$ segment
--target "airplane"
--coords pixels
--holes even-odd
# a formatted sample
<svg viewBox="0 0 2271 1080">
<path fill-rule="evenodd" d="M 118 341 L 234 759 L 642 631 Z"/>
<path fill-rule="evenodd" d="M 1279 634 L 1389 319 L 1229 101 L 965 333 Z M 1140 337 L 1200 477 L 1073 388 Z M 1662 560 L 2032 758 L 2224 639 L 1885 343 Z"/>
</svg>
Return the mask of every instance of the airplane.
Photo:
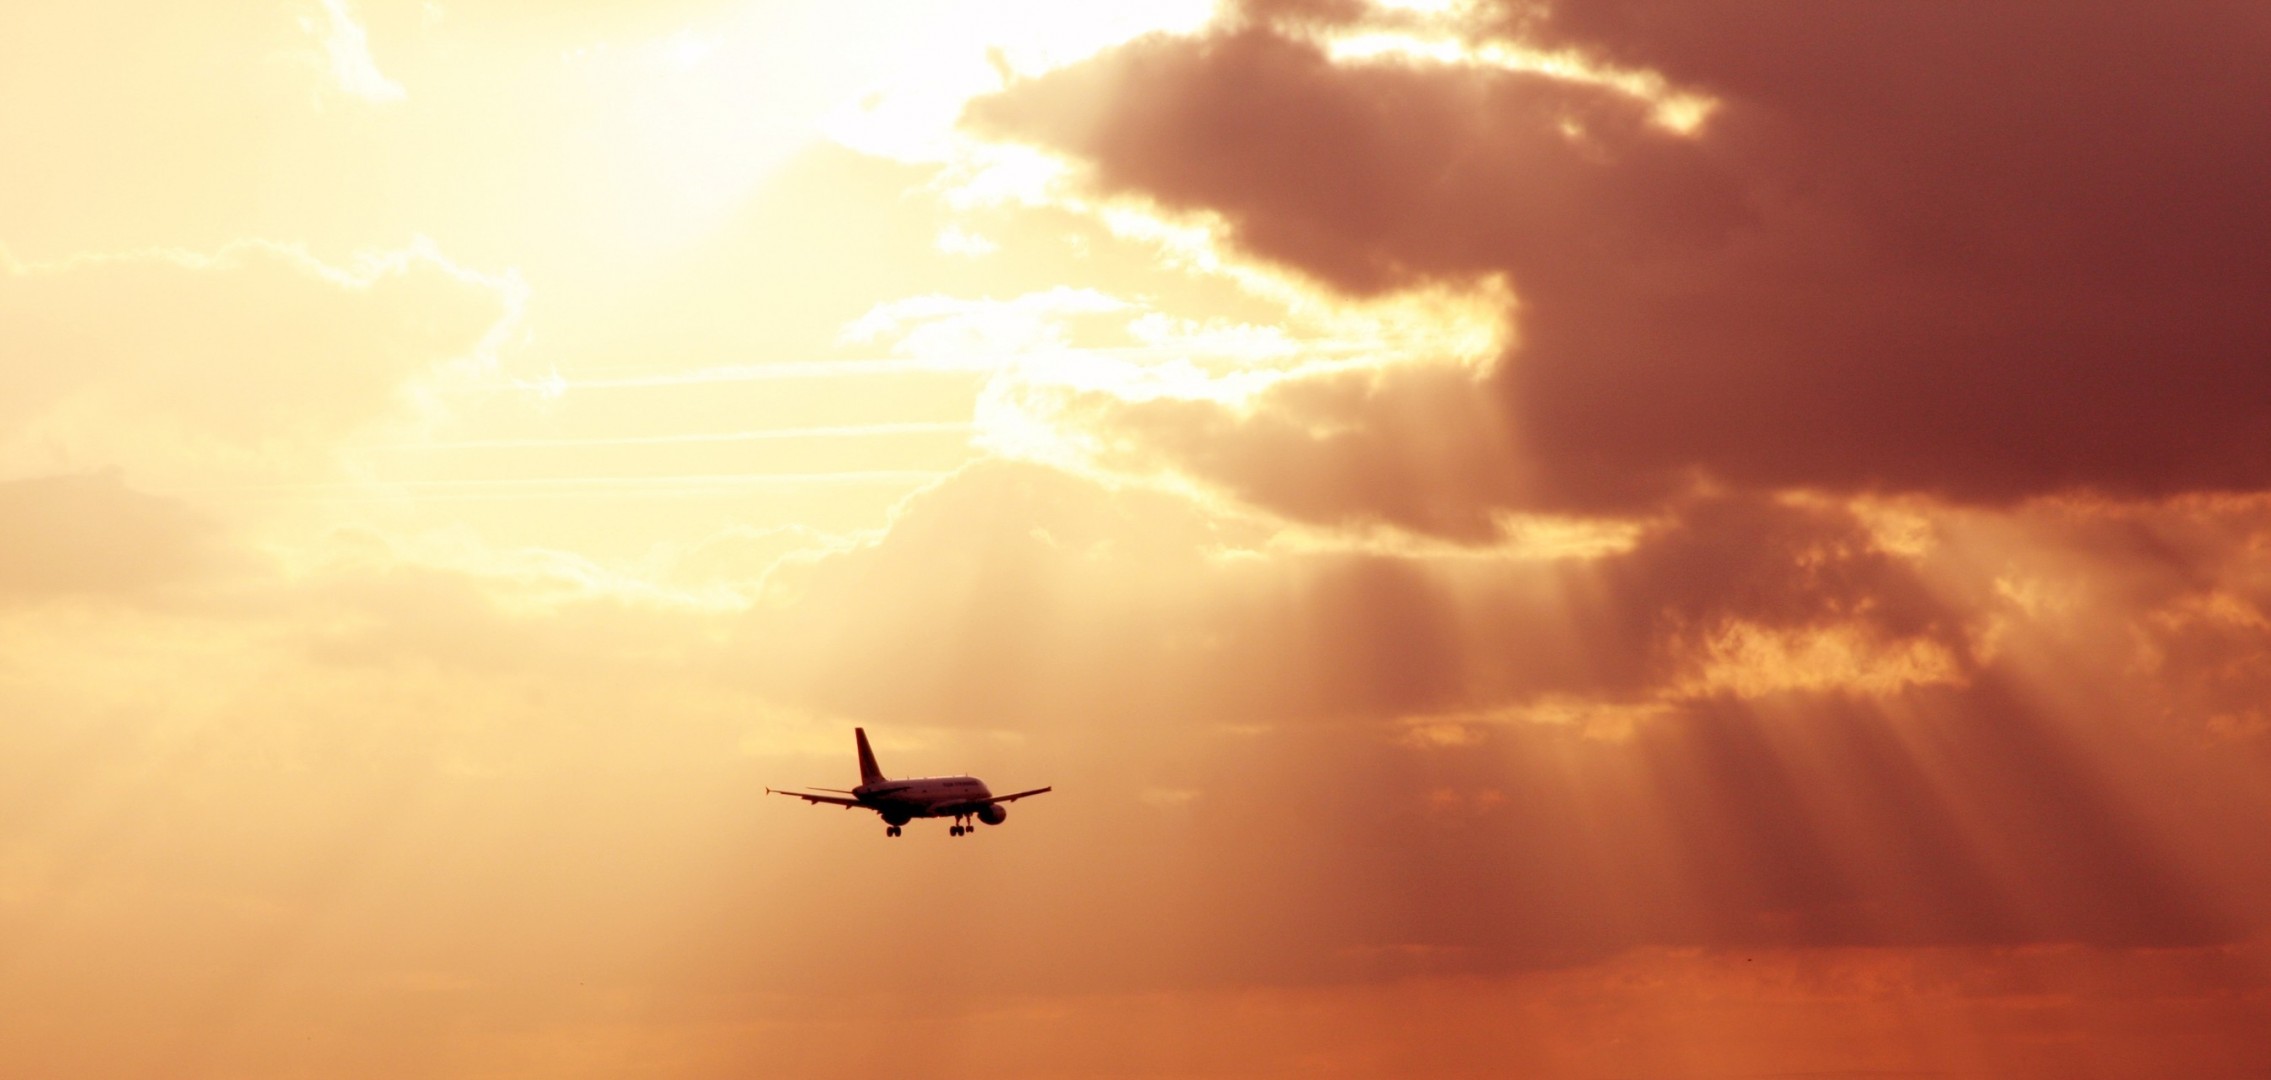
<svg viewBox="0 0 2271 1080">
<path fill-rule="evenodd" d="M 996 797 L 981 780 L 966 776 L 889 780 L 881 773 L 862 727 L 854 730 L 862 783 L 851 790 L 816 788 L 827 795 L 765 788 L 766 793 L 797 797 L 812 803 L 874 810 L 887 823 L 886 837 L 900 837 L 903 826 L 916 817 L 953 817 L 949 835 L 959 837 L 976 831 L 969 821 L 973 818 L 988 825 L 1001 825 L 1007 818 L 1007 802 L 1052 791 L 1049 786 Z"/>
</svg>

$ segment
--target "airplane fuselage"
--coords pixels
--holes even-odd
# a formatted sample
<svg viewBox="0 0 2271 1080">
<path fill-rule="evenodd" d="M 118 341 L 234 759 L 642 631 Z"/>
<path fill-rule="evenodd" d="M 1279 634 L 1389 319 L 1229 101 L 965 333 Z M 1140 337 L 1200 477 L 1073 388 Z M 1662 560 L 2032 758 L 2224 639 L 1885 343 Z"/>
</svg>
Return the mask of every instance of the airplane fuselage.
<svg viewBox="0 0 2271 1080">
<path fill-rule="evenodd" d="M 986 784 L 972 776 L 894 779 L 859 786 L 851 790 L 861 804 L 873 807 L 888 821 L 921 817 L 961 816 L 970 814 L 992 796 Z"/>
</svg>

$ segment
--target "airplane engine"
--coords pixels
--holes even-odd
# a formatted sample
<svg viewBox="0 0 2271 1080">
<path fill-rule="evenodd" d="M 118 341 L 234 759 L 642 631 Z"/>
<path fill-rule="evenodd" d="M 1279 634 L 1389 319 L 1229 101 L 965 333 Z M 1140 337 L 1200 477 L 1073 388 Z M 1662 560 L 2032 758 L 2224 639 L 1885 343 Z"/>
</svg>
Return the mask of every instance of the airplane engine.
<svg viewBox="0 0 2271 1080">
<path fill-rule="evenodd" d="M 979 809 L 977 813 L 978 819 L 988 825 L 998 825 L 1003 823 L 1007 816 L 1007 808 L 999 804 L 990 804 Z"/>
</svg>

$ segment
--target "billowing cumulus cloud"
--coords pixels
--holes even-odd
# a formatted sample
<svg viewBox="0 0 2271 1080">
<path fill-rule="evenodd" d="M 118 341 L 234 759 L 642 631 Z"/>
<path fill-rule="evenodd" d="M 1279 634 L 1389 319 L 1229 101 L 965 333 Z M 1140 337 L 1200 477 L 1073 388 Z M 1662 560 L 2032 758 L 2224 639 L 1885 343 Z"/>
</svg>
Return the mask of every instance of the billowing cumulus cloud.
<svg viewBox="0 0 2271 1080">
<path fill-rule="evenodd" d="M 1516 492 L 1468 482 L 1476 494 L 1522 506 L 1635 506 L 1696 482 L 1920 492 L 1993 502 L 2079 487 L 2124 495 L 2249 488 L 2269 481 L 2271 325 L 2256 302 L 2271 281 L 2271 219 L 2256 196 L 2267 167 L 2244 133 L 2270 87 L 2260 15 L 2244 4 L 2191 4 L 2179 12 L 2029 5 L 1951 14 L 1896 3 L 1805 6 L 1572 1 L 1491 7 L 1462 24 L 1470 45 L 1516 45 L 1659 75 L 1669 86 L 1717 103 L 1691 133 L 1657 122 L 1652 103 L 1613 85 L 1477 63 L 1332 58 L 1325 40 L 1366 28 L 1358 16 L 1231 19 L 1201 36 L 1148 39 L 978 103 L 969 119 L 977 129 L 1058 149 L 1086 165 L 1097 188 L 1220 217 L 1243 249 L 1356 293 L 1436 278 L 1504 274 L 1519 300 L 1516 338 L 1492 385 L 1529 476 Z"/>
</svg>

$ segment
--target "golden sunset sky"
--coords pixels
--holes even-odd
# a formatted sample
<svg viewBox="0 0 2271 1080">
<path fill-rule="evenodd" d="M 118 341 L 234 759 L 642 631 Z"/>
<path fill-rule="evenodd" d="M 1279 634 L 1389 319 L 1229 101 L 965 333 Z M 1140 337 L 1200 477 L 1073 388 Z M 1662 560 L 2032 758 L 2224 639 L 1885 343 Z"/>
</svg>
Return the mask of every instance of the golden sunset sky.
<svg viewBox="0 0 2271 1080">
<path fill-rule="evenodd" d="M 1516 1076 L 1552 1080 L 2263 1078 L 2271 1068 L 2271 10 L 2258 3 L 1759 3 L 1742 0 L 213 0 L 20 0 L 0 6 L 0 1075 L 35 1079 Z M 849 786 L 856 724 L 892 774 L 976 773 L 1000 791 L 1055 785 L 973 839 L 764 796 L 765 786 Z"/>
</svg>

